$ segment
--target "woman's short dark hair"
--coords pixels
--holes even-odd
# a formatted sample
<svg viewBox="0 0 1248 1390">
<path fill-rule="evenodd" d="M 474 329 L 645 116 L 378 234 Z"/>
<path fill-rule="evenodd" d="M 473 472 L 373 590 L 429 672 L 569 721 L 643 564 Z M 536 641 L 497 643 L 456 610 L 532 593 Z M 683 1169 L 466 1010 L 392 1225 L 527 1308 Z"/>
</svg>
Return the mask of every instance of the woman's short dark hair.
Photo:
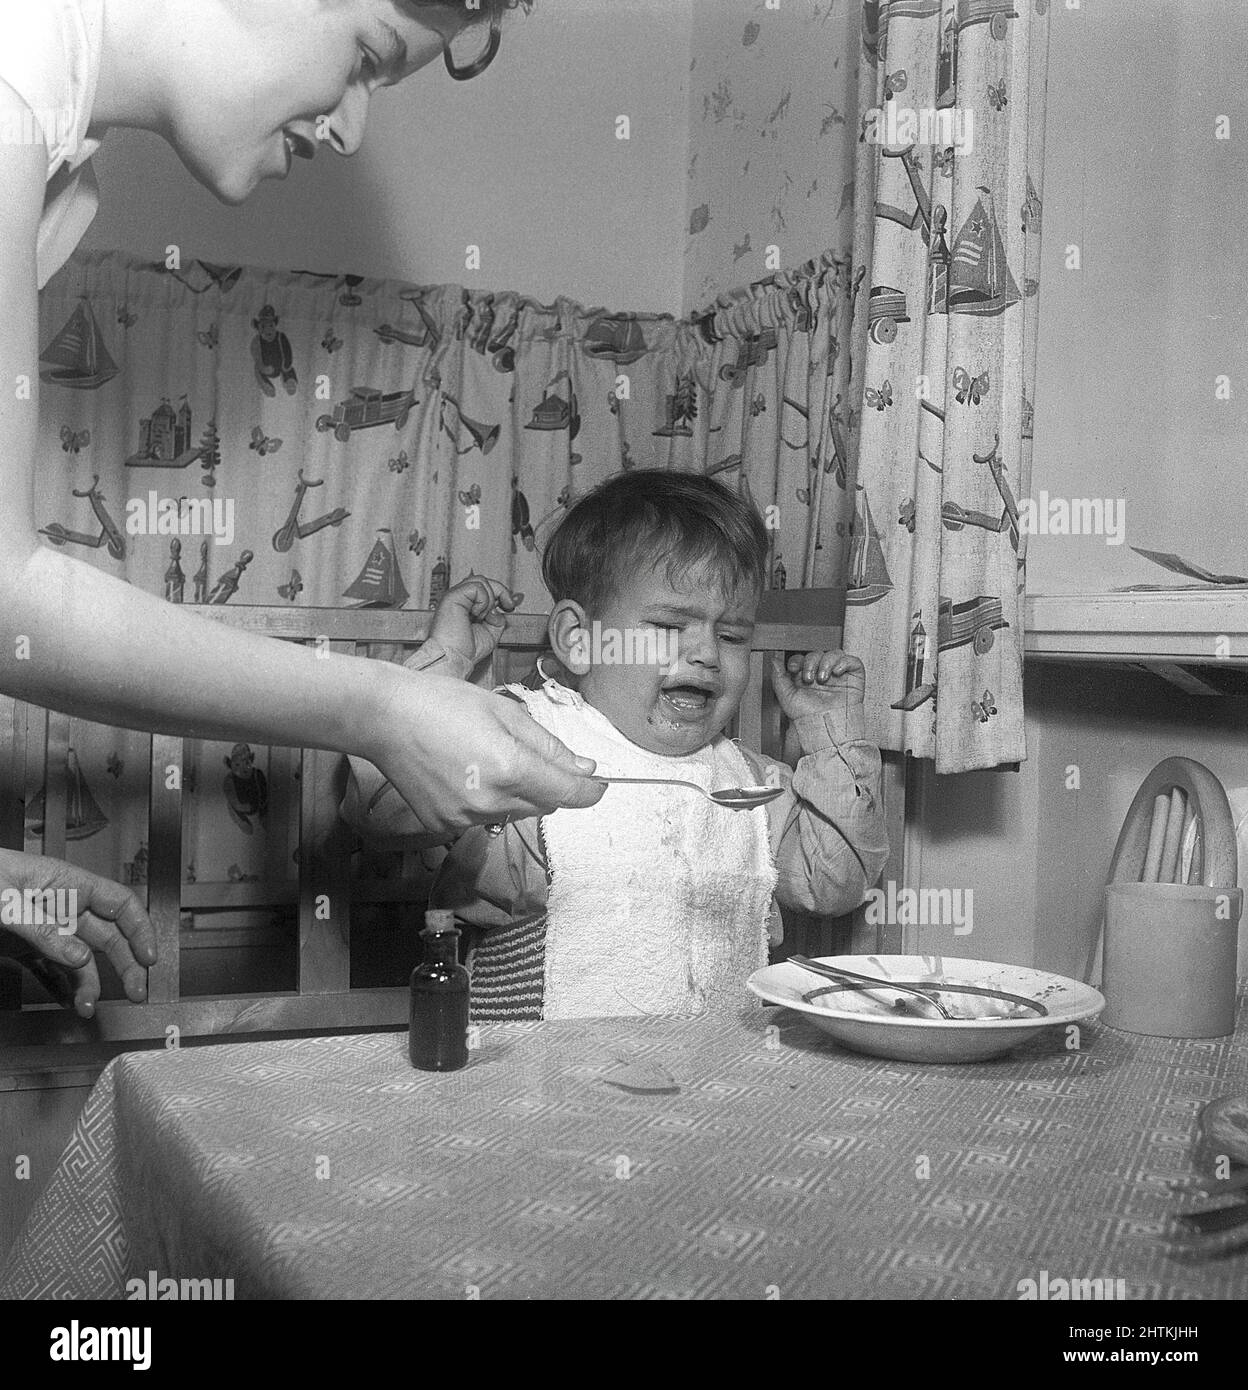
<svg viewBox="0 0 1248 1390">
<path fill-rule="evenodd" d="M 637 571 L 665 563 L 669 583 L 706 560 L 717 568 L 721 585 L 728 591 L 746 583 L 762 590 L 770 538 L 755 508 L 715 479 L 696 474 L 661 470 L 638 470 L 615 476 L 575 503 L 548 542 L 543 557 L 543 577 L 554 601 L 573 599 L 591 613 L 600 612 Z"/>
</svg>

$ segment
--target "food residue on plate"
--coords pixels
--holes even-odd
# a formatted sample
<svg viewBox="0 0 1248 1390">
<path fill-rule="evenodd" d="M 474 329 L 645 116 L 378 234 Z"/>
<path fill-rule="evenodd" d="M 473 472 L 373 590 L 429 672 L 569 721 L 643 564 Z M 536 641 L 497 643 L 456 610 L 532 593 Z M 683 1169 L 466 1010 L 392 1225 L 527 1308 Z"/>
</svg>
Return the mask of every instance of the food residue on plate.
<svg viewBox="0 0 1248 1390">
<path fill-rule="evenodd" d="M 830 1011 L 921 1018 L 935 1022 L 954 1021 L 1010 1021 L 1025 1018 L 1041 1018 L 1039 1014 L 1009 1001 L 933 989 L 933 995 L 952 1017 L 946 1021 L 935 1008 L 926 1009 L 920 997 L 882 988 L 871 990 L 858 990 L 833 984 L 804 993 L 803 998 L 812 1004 L 822 1001 L 821 1005 Z M 964 983 L 956 980 L 941 980 L 948 985 Z"/>
</svg>

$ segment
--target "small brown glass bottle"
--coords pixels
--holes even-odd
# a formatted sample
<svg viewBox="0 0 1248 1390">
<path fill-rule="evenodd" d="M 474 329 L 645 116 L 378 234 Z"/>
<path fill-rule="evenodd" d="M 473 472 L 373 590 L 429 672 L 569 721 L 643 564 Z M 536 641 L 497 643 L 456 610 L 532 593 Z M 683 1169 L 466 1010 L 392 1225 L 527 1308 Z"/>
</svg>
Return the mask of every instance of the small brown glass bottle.
<svg viewBox="0 0 1248 1390">
<path fill-rule="evenodd" d="M 455 927 L 453 913 L 446 910 L 426 911 L 426 925 L 420 934 L 425 944 L 425 959 L 412 973 L 410 983 L 409 1057 L 412 1065 L 422 1070 L 447 1071 L 463 1068 L 468 1061 L 469 973 L 457 960 L 460 931 Z"/>
</svg>

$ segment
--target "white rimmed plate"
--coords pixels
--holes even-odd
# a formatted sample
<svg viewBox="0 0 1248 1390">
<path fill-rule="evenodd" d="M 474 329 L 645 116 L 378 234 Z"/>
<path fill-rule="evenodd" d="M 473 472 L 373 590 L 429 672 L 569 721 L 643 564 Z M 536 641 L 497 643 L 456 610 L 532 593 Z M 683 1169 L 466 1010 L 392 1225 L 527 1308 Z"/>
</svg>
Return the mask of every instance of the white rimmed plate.
<svg viewBox="0 0 1248 1390">
<path fill-rule="evenodd" d="M 896 990 L 844 991 L 790 962 L 781 962 L 753 973 L 746 985 L 760 999 L 795 1010 L 850 1050 L 898 1060 L 935 1063 L 975 1062 L 1007 1052 L 1044 1031 L 1095 1017 L 1106 1005 L 1103 996 L 1090 986 L 1059 975 L 998 962 L 911 955 L 842 955 L 816 958 L 822 963 L 881 978 L 918 982 L 967 984 L 1000 990 L 1035 1000 L 1049 1011 L 1044 1017 L 1016 1010 L 1003 1002 L 972 995 L 941 995 L 941 1001 L 952 1013 L 976 1016 L 945 1021 L 912 996 Z M 906 1000 L 904 1013 L 895 1007 L 896 1000 Z M 816 993 L 830 986 L 833 992 Z"/>
</svg>

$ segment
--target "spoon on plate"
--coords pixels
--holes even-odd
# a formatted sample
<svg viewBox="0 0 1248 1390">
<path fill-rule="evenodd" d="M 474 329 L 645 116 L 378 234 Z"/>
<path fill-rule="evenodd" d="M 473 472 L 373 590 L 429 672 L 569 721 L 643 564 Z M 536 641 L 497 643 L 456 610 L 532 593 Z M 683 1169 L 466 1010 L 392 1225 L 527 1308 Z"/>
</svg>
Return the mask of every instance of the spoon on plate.
<svg viewBox="0 0 1248 1390">
<path fill-rule="evenodd" d="M 936 1008 L 943 1018 L 949 1021 L 953 1018 L 933 995 L 937 993 L 972 995 L 997 999 L 1032 1010 L 1039 1017 L 1048 1016 L 1047 1008 L 1035 1000 L 1008 992 L 989 988 L 941 981 L 908 982 L 869 976 L 811 959 L 801 954 L 788 957 L 789 962 L 811 973 L 841 983 L 845 988 L 863 991 L 881 989 L 905 992 L 919 997 Z"/>
<path fill-rule="evenodd" d="M 590 779 L 603 784 L 613 783 L 674 785 L 692 789 L 716 804 L 733 810 L 747 810 L 765 805 L 781 795 L 784 790 L 782 786 L 760 786 L 727 788 L 709 791 L 695 783 L 680 779 L 660 778 L 643 778 L 595 776 Z M 496 836 L 503 832 L 506 824 L 499 822 L 486 825 L 487 835 Z"/>
<path fill-rule="evenodd" d="M 947 1021 L 952 1021 L 953 1017 L 932 994 L 932 988 L 925 989 L 914 985 L 877 979 L 812 960 L 800 954 L 789 957 L 789 962 L 812 974 L 835 981 L 845 989 L 865 992 L 871 990 L 881 988 L 896 990 L 916 997 L 937 1010 L 940 1016 Z"/>
</svg>

